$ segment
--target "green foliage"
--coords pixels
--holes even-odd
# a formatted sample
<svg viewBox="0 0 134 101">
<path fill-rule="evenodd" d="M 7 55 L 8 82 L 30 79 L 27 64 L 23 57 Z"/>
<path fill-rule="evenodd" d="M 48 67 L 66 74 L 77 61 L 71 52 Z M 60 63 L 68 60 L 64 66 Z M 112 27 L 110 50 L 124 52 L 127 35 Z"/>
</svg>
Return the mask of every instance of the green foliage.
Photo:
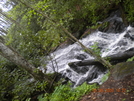
<svg viewBox="0 0 134 101">
<path fill-rule="evenodd" d="M 38 97 L 39 101 L 78 101 L 78 100 L 80 97 L 88 92 L 90 92 L 94 89 L 98 87 L 94 84 L 93 85 L 89 85 L 85 83 L 82 84 L 82 85 L 75 88 L 74 89 L 70 88 L 70 85 L 61 85 L 57 87 L 56 88 L 54 92 L 50 95 L 43 95 L 45 96 L 41 95 Z"/>
<path fill-rule="evenodd" d="M 108 70 L 108 73 L 107 73 L 102 77 L 101 82 L 105 82 L 108 78 L 110 76 L 110 72 Z"/>
<path fill-rule="evenodd" d="M 31 82 L 30 79 L 26 78 L 26 80 L 23 76 L 23 79 L 19 82 L 15 83 L 14 87 L 15 85 L 15 87 L 12 91 L 12 92 L 14 96 L 13 100 L 17 100 L 22 101 L 27 98 L 31 96 L 32 93 L 36 92 L 40 92 L 45 90 L 46 89 L 46 85 L 47 83 L 46 82 L 42 82 L 42 83 L 37 81 Z"/>
<path fill-rule="evenodd" d="M 96 54 L 100 55 L 101 53 L 100 49 L 98 47 L 98 43 L 96 42 L 91 46 L 92 49 Z"/>
<path fill-rule="evenodd" d="M 127 98 L 123 98 L 122 101 L 125 101 L 126 99 Z"/>
<path fill-rule="evenodd" d="M 20 26 L 15 25 L 13 24 L 9 29 L 7 38 L 7 44 L 10 45 L 16 49 L 24 57 L 29 60 L 32 60 L 35 65 L 37 66 L 39 65 L 35 63 L 39 63 L 39 56 L 48 55 L 49 52 L 59 45 L 59 43 L 63 42 L 66 38 L 60 34 L 64 32 L 59 29 L 54 27 L 53 26 L 51 22 L 47 19 L 33 10 L 28 8 L 24 5 L 18 2 L 20 4 L 18 4 L 12 9 L 8 12 L 9 16 L 14 19 L 14 20 L 19 21 Z M 43 12 L 45 12 L 49 15 L 48 13 L 54 10 L 52 9 L 51 8 L 51 4 L 47 1 L 46 0 L 40 1 L 31 0 L 29 1 L 30 3 L 28 4 L 33 4 L 30 6 L 32 6 Z M 46 3 L 47 2 L 49 3 Z"/>
<path fill-rule="evenodd" d="M 127 63 L 129 61 L 133 61 L 134 60 L 134 56 L 132 57 L 128 59 L 127 58 Z"/>
<path fill-rule="evenodd" d="M 27 98 L 26 101 L 31 101 L 31 98 Z"/>
<path fill-rule="evenodd" d="M 133 7 L 134 1 L 132 0 L 126 0 L 123 2 L 126 14 L 127 19 L 129 22 L 133 22 L 134 20 L 134 16 L 133 18 L 134 14 L 134 5 Z"/>
<path fill-rule="evenodd" d="M 91 44 L 91 48 L 94 52 L 95 53 L 99 55 L 101 54 L 101 52 L 99 48 L 98 47 L 98 43 L 96 41 L 92 46 Z M 82 50 L 85 51 L 86 53 L 86 50 Z"/>
<path fill-rule="evenodd" d="M 0 82 L 0 99 L 3 101 L 7 101 L 11 100 L 16 101 L 23 101 L 27 98 L 30 97 L 33 92 L 36 92 L 45 91 L 47 83 L 46 82 L 42 82 L 36 81 L 32 78 L 30 76 L 28 73 L 19 68 L 14 64 L 6 60 L 5 58 L 1 57 L 0 58 L 0 79 L 1 77 Z"/>
</svg>

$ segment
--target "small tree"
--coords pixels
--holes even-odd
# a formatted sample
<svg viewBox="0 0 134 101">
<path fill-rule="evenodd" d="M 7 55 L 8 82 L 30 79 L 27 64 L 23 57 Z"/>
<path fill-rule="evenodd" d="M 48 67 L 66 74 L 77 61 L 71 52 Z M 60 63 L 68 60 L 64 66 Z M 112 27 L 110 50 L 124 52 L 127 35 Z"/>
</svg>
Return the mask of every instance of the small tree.
<svg viewBox="0 0 134 101">
<path fill-rule="evenodd" d="M 0 41 L 0 55 L 1 55 L 7 59 L 11 61 L 17 65 L 18 65 L 24 69 L 25 70 L 37 80 L 44 81 L 46 81 L 50 83 L 51 81 L 51 79 L 45 74 L 41 72 L 43 71 L 41 71 L 36 68 L 31 64 L 29 63 L 21 56 L 14 50 L 11 48 L 5 45 L 3 45 L 5 44 L 1 42 L 1 39 Z"/>
</svg>

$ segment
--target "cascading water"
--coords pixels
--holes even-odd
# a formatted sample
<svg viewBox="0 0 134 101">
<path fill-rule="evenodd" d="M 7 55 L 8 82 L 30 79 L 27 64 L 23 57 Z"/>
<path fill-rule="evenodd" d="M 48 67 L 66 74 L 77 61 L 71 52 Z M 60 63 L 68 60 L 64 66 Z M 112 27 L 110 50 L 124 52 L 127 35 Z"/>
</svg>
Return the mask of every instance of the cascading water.
<svg viewBox="0 0 134 101">
<path fill-rule="evenodd" d="M 56 71 L 62 74 L 73 82 L 75 82 L 75 86 L 79 85 L 86 81 L 89 83 L 99 82 L 97 83 L 101 84 L 101 79 L 106 72 L 106 69 L 102 70 L 100 68 L 98 65 L 93 65 L 83 66 L 77 67 L 74 69 L 68 65 L 69 63 L 74 62 L 86 60 L 94 59 L 91 55 L 86 53 L 77 42 L 65 48 L 56 50 L 56 51 L 50 54 L 53 59 L 47 63 L 47 73 L 51 73 L 54 72 L 54 67 Z M 134 41 L 128 37 L 124 37 L 128 34 L 132 35 L 133 33 L 133 28 L 129 26 L 126 29 L 123 33 L 105 33 L 98 31 L 95 32 L 89 35 L 85 38 L 81 39 L 80 42 L 86 46 L 86 47 L 91 48 L 92 45 L 97 42 L 98 44 L 98 48 L 101 49 L 101 56 L 104 57 L 111 55 L 121 53 L 119 52 L 124 52 L 134 47 Z"/>
</svg>

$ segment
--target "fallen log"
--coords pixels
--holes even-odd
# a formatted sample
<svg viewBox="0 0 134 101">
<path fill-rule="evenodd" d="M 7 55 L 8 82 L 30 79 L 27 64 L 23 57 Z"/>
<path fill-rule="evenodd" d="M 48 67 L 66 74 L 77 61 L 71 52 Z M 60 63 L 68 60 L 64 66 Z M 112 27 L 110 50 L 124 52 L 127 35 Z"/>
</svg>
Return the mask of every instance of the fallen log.
<svg viewBox="0 0 134 101">
<path fill-rule="evenodd" d="M 134 55 L 134 48 L 132 48 L 122 53 L 114 54 L 115 55 L 110 55 L 107 57 L 103 57 L 105 58 L 109 58 L 110 60 L 109 61 L 113 64 L 119 63 L 120 62 L 124 62 L 129 58 L 133 57 Z"/>
<path fill-rule="evenodd" d="M 110 63 L 115 65 L 116 64 L 120 62 L 126 61 L 127 59 L 133 57 L 134 55 L 134 49 L 131 49 L 125 52 L 116 54 L 110 55 L 106 57 L 104 57 L 104 59 L 109 60 Z M 68 65 L 71 67 L 75 66 L 73 65 L 78 66 L 84 66 L 91 65 L 95 65 L 102 64 L 100 62 L 95 59 L 90 59 L 92 60 L 85 60 L 74 62 L 69 63 Z"/>
</svg>

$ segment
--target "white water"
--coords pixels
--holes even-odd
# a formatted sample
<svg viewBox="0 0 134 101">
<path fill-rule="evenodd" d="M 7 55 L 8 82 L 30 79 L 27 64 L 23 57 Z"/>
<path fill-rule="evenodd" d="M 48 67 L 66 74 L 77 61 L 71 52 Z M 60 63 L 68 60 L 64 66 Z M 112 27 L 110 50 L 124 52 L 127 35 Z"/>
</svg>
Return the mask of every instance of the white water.
<svg viewBox="0 0 134 101">
<path fill-rule="evenodd" d="M 122 52 L 124 52 L 129 49 L 134 47 L 134 41 L 133 41 L 129 38 L 124 37 L 124 35 L 128 34 L 127 32 L 128 30 L 132 30 L 133 28 L 129 26 L 123 33 L 106 33 L 100 32 L 98 31 L 89 35 L 81 40 L 79 41 L 82 42 L 86 47 L 90 47 L 89 48 L 96 42 L 98 43 L 98 47 L 101 47 L 101 56 L 103 57 Z M 85 55 L 87 57 L 83 60 L 88 60 L 92 58 L 94 58 L 93 57 L 83 51 L 83 49 L 77 44 L 79 43 L 75 43 L 63 49 L 60 49 L 51 54 L 51 57 L 53 57 L 53 62 L 55 70 L 57 70 L 56 68 L 58 67 L 58 72 L 61 73 L 67 77 L 72 81 L 76 83 L 75 86 L 79 85 L 82 81 L 82 83 L 87 80 L 85 79 L 90 76 L 90 72 L 92 71 L 94 67 L 92 66 L 90 66 L 89 70 L 84 74 L 78 73 L 72 70 L 67 64 L 71 62 L 82 61 L 76 58 L 76 57 L 80 55 L 81 54 Z M 97 82 L 100 84 L 101 84 L 101 78 L 103 77 L 104 73 L 101 73 L 97 78 L 91 81 L 87 81 L 90 83 Z M 51 73 L 54 72 L 52 67 L 53 67 L 52 63 L 50 60 L 47 65 L 48 71 L 47 69 L 47 73 Z M 55 62 L 56 60 L 56 64 Z"/>
</svg>

